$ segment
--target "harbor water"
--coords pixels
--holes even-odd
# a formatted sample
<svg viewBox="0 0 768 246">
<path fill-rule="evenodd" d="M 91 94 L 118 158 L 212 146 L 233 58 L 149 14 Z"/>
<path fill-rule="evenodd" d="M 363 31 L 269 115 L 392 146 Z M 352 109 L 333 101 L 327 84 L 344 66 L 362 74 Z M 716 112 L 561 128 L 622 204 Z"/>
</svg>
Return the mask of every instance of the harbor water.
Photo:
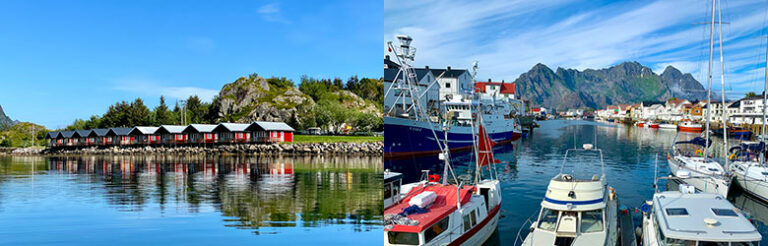
<svg viewBox="0 0 768 246">
<path fill-rule="evenodd" d="M 96 245 L 284 245 L 288 242 L 293 245 L 362 245 L 381 242 L 383 204 L 382 193 L 381 157 L 311 157 L 301 158 L 209 157 L 125 156 L 85 157 L 0 157 L 0 245 L 39 245 L 43 244 L 70 245 L 87 244 Z"/>
<path fill-rule="evenodd" d="M 485 245 L 513 245 L 521 227 L 527 228 L 531 224 L 525 224 L 529 218 L 534 220 L 539 211 L 549 180 L 560 172 L 565 151 L 572 148 L 581 148 L 584 143 L 594 144 L 603 151 L 606 176 L 609 185 L 616 188 L 619 203 L 633 209 L 638 207 L 654 193 L 654 165 L 658 156 L 658 176 L 666 176 L 670 175 L 665 156 L 676 139 L 676 130 L 641 128 L 612 123 L 576 120 L 553 120 L 538 122 L 541 126 L 526 138 L 494 148 L 495 157 L 503 162 L 495 166 L 499 173 L 503 198 L 498 230 Z M 758 229 L 764 237 L 762 244 L 768 244 L 768 205 L 742 192 L 739 187 L 733 186 L 728 198 L 737 207 L 742 209 L 757 225 Z M 404 182 L 417 181 L 421 175 L 421 170 L 430 170 L 430 173 L 442 174 L 442 162 L 435 157 L 421 157 L 406 159 L 385 161 L 385 168 L 405 174 Z M 569 163 L 564 171 L 569 173 L 575 169 L 577 174 L 600 174 L 600 164 L 598 159 L 593 156 L 581 156 L 574 154 L 568 158 Z M 472 173 L 474 167 L 469 166 L 473 158 L 471 152 L 453 153 L 452 159 L 456 176 L 465 177 Z M 713 138 L 712 150 L 719 155 L 724 145 L 721 138 Z M 675 188 L 676 184 L 659 180 L 659 189 Z M 639 214 L 636 214 L 635 226 L 639 226 Z M 693 137 L 690 135 L 680 135 L 682 139 Z M 528 231 L 524 229 L 521 236 L 525 236 Z"/>
</svg>

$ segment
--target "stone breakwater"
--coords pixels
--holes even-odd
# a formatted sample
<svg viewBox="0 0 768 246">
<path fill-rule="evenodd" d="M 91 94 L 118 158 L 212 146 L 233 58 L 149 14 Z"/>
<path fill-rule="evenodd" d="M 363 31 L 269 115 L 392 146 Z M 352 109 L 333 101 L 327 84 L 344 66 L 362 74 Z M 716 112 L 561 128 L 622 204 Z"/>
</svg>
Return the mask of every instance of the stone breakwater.
<svg viewBox="0 0 768 246">
<path fill-rule="evenodd" d="M 18 148 L 8 152 L 0 154 L 13 155 L 47 155 L 114 154 L 209 154 L 213 155 L 242 154 L 270 156 L 275 155 L 301 156 L 306 155 L 320 155 L 324 154 L 333 155 L 368 156 L 379 156 L 383 154 L 383 142 L 349 143 L 340 142 L 338 143 L 313 143 L 291 144 L 241 144 L 206 146 L 177 146 L 173 147 L 165 146 L 153 147 L 149 146 L 139 147 L 130 147 L 116 146 L 104 148 L 90 147 L 91 148 L 63 149 Z"/>
</svg>

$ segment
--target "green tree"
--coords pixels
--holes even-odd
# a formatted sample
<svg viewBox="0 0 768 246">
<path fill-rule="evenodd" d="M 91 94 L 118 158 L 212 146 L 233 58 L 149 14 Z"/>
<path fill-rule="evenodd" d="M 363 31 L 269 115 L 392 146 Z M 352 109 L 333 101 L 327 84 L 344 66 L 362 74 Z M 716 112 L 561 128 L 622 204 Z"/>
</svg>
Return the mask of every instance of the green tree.
<svg viewBox="0 0 768 246">
<path fill-rule="evenodd" d="M 748 92 L 747 94 L 746 92 L 746 97 L 754 97 L 758 95 L 754 92 Z"/>
<path fill-rule="evenodd" d="M 175 124 L 175 123 L 172 116 L 172 112 L 169 111 L 169 109 L 165 103 L 165 99 L 162 95 L 160 98 L 160 104 L 156 107 L 154 109 L 155 121 L 155 125 L 166 125 Z"/>
<path fill-rule="evenodd" d="M 129 112 L 128 113 L 128 122 L 127 126 L 131 127 L 134 126 L 144 126 L 149 125 L 150 117 L 150 112 L 148 108 L 144 104 L 142 98 L 138 98 L 133 102 L 131 103 Z"/>
</svg>

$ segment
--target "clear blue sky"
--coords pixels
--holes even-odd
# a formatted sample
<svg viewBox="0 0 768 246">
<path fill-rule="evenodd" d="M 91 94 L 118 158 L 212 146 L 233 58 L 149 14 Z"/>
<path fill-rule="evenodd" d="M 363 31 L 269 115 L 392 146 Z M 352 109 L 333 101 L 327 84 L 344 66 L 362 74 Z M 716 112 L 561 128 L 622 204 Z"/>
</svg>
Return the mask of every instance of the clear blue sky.
<svg viewBox="0 0 768 246">
<path fill-rule="evenodd" d="M 383 4 L 379 1 L 147 1 L 13 1 L 0 2 L 0 104 L 11 119 L 38 123 L 50 128 L 63 127 L 76 119 L 104 113 L 109 105 L 121 100 L 132 100 L 139 96 L 151 107 L 157 106 L 160 94 L 172 105 L 178 99 L 195 93 L 209 100 L 224 84 L 251 73 L 257 73 L 263 76 L 285 76 L 297 82 L 302 75 L 347 78 L 352 75 L 377 78 L 382 76 L 381 56 L 381 35 L 383 31 Z"/>
<path fill-rule="evenodd" d="M 437 2 L 414 0 L 384 0 L 384 40 L 394 40 L 395 34 L 409 34 L 414 38 L 413 45 L 418 48 L 415 65 L 437 67 L 449 66 L 469 69 L 474 59 L 479 62 L 478 78 L 512 81 L 538 63 L 543 63 L 553 69 L 559 67 L 580 69 L 608 67 L 626 61 L 637 61 L 658 73 L 671 65 L 686 73 L 691 73 L 698 81 L 706 83 L 710 26 L 699 24 L 711 21 L 711 0 L 653 0 L 649 1 L 565 0 L 532 1 L 478 0 L 473 1 L 445 0 Z M 768 12 L 768 5 L 765 0 L 721 0 L 723 22 L 731 23 L 723 26 L 726 94 L 731 100 L 742 97 L 749 91 L 762 92 L 764 74 Z M 714 65 L 714 91 L 720 92 L 720 63 Z M 720 60 L 716 51 L 715 60 Z"/>
</svg>

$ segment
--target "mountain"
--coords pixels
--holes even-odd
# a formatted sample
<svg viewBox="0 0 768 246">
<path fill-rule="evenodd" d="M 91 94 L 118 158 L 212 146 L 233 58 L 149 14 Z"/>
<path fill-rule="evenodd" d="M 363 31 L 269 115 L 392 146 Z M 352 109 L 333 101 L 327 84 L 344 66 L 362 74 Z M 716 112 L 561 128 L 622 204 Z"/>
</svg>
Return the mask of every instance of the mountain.
<svg viewBox="0 0 768 246">
<path fill-rule="evenodd" d="M 5 127 L 9 127 L 15 125 L 17 122 L 11 120 L 4 112 L 1 105 L 0 106 L 0 129 Z"/>
<path fill-rule="evenodd" d="M 690 100 L 700 100 L 706 98 L 706 89 L 689 74 L 684 74 L 672 66 L 668 66 L 659 76 L 650 69 L 637 62 L 625 62 L 612 67 L 603 69 L 588 69 L 581 71 L 570 69 L 559 68 L 555 71 L 543 64 L 539 63 L 515 80 L 516 86 L 522 98 L 530 100 L 531 106 L 538 106 L 560 110 L 585 107 L 594 108 L 600 108 L 615 104 L 632 104 L 644 101 L 662 101 L 672 98 L 682 98 Z"/>
</svg>

